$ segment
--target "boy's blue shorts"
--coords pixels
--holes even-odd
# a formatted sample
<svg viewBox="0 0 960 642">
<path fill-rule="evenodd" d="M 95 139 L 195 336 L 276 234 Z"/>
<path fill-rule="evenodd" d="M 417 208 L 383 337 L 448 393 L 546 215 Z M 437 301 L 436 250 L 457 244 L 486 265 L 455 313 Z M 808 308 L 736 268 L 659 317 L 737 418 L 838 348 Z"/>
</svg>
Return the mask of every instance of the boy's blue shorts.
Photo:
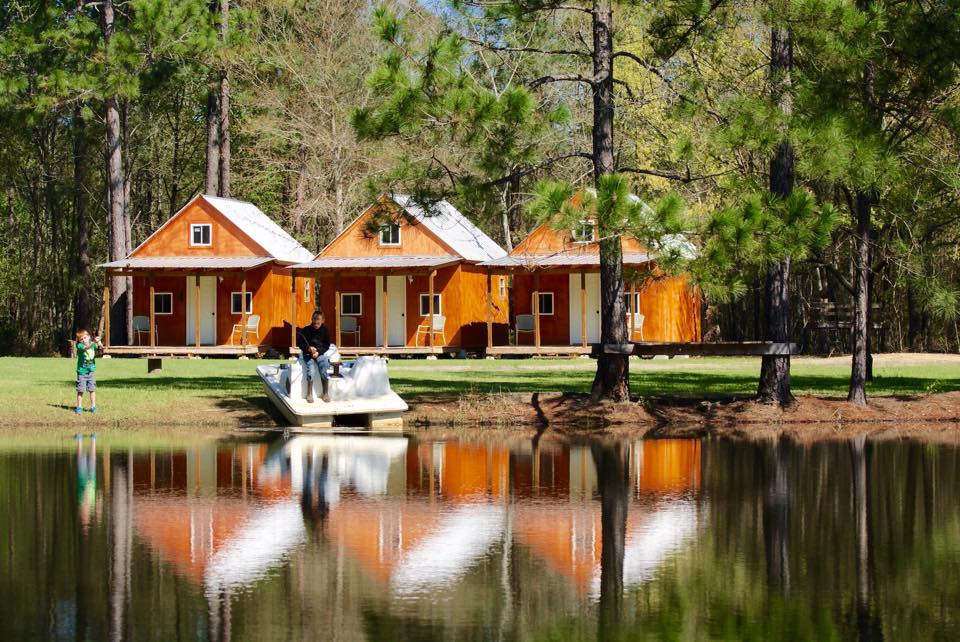
<svg viewBox="0 0 960 642">
<path fill-rule="evenodd" d="M 95 372 L 91 372 L 86 374 L 77 374 L 76 385 L 76 389 L 78 393 L 88 392 L 92 392 L 96 391 L 96 385 Z"/>
</svg>

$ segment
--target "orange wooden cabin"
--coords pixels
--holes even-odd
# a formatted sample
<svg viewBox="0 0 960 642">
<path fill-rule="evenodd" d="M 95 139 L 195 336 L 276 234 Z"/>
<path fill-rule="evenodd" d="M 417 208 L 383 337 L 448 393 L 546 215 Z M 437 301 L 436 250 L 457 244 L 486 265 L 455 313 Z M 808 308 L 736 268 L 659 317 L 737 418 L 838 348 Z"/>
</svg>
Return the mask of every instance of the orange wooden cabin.
<svg viewBox="0 0 960 642">
<path fill-rule="evenodd" d="M 592 345 L 600 342 L 600 296 L 599 245 L 596 239 L 596 222 L 592 219 L 581 222 L 577 230 L 558 230 L 548 224 L 540 225 L 506 257 L 485 262 L 481 265 L 497 275 L 513 275 L 512 316 L 515 346 L 493 345 L 486 350 L 490 354 L 537 351 L 549 345 L 551 352 L 589 353 Z M 699 293 L 684 276 L 656 277 L 656 254 L 643 247 L 635 238 L 625 237 L 622 241 L 628 330 L 632 341 L 665 342 L 699 342 L 701 334 Z M 532 305 L 535 299 L 539 299 L 539 306 Z"/>
<path fill-rule="evenodd" d="M 137 354 L 247 354 L 290 345 L 290 317 L 299 325 L 306 324 L 315 305 L 312 279 L 294 280 L 289 266 L 309 259 L 312 254 L 252 203 L 198 194 L 124 259 L 105 264 L 108 282 L 113 275 L 133 276 L 134 333 L 128 346 L 106 346 L 107 352 Z M 109 289 L 105 291 L 105 301 L 109 301 Z M 109 325 L 104 334 L 109 338 Z"/>
<path fill-rule="evenodd" d="M 344 352 L 438 353 L 480 348 L 487 344 L 488 333 L 506 336 L 508 313 L 507 278 L 493 277 L 477 264 L 506 256 L 506 252 L 450 204 L 442 200 L 428 212 L 404 195 L 382 196 L 321 251 L 314 260 L 294 266 L 296 273 L 315 277 L 319 284 L 320 302 L 336 345 Z M 493 288 L 493 295 L 488 301 L 487 290 Z"/>
</svg>

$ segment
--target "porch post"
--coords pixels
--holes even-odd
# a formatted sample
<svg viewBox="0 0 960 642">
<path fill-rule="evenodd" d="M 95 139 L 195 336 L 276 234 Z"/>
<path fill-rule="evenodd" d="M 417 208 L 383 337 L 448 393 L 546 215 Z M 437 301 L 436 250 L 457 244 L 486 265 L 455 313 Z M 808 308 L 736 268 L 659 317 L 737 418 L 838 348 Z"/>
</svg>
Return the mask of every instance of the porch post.
<svg viewBox="0 0 960 642">
<path fill-rule="evenodd" d="M 388 277 L 385 271 L 382 276 L 382 346 L 385 352 L 388 345 L 388 294 L 387 283 Z"/>
<path fill-rule="evenodd" d="M 334 309 L 335 337 L 336 345 L 339 347 L 341 343 L 340 310 L 340 295 L 339 272 L 334 272 Z M 360 344 L 359 339 L 357 339 L 356 344 Z"/>
<path fill-rule="evenodd" d="M 156 347 L 155 322 L 155 276 L 152 272 L 149 277 L 149 325 L 150 347 Z"/>
<path fill-rule="evenodd" d="M 489 349 L 492 345 L 493 301 L 492 300 L 492 275 L 489 269 L 487 273 L 486 321 L 487 331 L 487 336 L 486 345 Z"/>
<path fill-rule="evenodd" d="M 635 283 L 631 281 L 630 290 L 630 297 L 627 308 L 630 313 L 630 341 L 633 342 L 636 331 L 636 317 L 639 309 L 634 309 L 636 294 L 635 296 L 636 288 Z"/>
<path fill-rule="evenodd" d="M 242 326 L 241 335 L 241 345 L 246 347 L 247 341 L 247 328 L 246 328 L 248 316 L 246 302 L 246 274 L 245 270 L 242 274 L 241 287 L 241 322 Z"/>
<path fill-rule="evenodd" d="M 200 275 L 195 273 L 194 278 L 195 285 L 194 292 L 195 316 L 195 345 L 198 349 L 201 343 L 200 330 L 201 326 L 200 295 Z"/>
<path fill-rule="evenodd" d="M 103 343 L 104 347 L 110 347 L 110 278 L 109 269 L 105 275 L 105 283 L 103 291 L 103 310 L 104 332 Z"/>
<path fill-rule="evenodd" d="M 534 278 L 533 306 L 534 318 L 534 324 L 535 344 L 536 352 L 539 353 L 541 344 L 540 325 L 539 297 L 540 295 L 540 275 L 539 271 L 534 271 Z"/>
<path fill-rule="evenodd" d="M 428 290 L 428 311 L 429 345 L 432 350 L 434 346 L 434 278 L 436 274 L 436 270 L 432 270 L 429 275 L 428 280 L 429 285 Z"/>
<path fill-rule="evenodd" d="M 293 349 L 297 344 L 296 338 L 297 324 L 297 311 L 296 296 L 297 292 L 296 285 L 296 271 L 291 269 L 290 311 L 290 319 L 291 329 L 290 342 L 291 354 Z"/>
<path fill-rule="evenodd" d="M 581 347 L 586 350 L 587 344 L 587 331 L 586 327 L 587 323 L 587 307 L 586 284 L 586 272 L 581 270 L 580 277 L 580 288 L 581 310 Z"/>
</svg>

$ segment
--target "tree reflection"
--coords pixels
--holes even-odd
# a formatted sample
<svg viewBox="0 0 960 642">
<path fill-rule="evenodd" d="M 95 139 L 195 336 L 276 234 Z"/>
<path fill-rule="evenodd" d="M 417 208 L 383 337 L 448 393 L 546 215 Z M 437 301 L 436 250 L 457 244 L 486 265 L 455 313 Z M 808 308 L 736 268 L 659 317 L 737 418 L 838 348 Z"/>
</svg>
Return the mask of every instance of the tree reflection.
<svg viewBox="0 0 960 642">
<path fill-rule="evenodd" d="M 882 624 L 872 609 L 872 567 L 870 523 L 871 519 L 869 489 L 870 491 L 869 468 L 872 445 L 867 444 L 864 436 L 857 436 L 850 441 L 855 520 L 857 594 L 857 632 L 859 640 L 879 640 L 883 639 Z"/>
<path fill-rule="evenodd" d="M 599 636 L 602 640 L 615 634 L 622 618 L 623 592 L 624 586 L 623 579 L 627 516 L 629 501 L 629 482 L 627 461 L 624 444 L 617 442 L 594 441 L 591 445 L 591 451 L 597 472 L 598 489 L 600 493 L 602 537 L 599 618 Z"/>
<path fill-rule="evenodd" d="M 772 473 L 769 478 L 765 495 L 763 522 L 768 587 L 787 593 L 790 589 L 789 543 L 790 539 L 790 509 L 791 497 L 789 464 L 792 447 L 791 443 L 786 437 L 781 437 L 772 449 Z"/>
</svg>

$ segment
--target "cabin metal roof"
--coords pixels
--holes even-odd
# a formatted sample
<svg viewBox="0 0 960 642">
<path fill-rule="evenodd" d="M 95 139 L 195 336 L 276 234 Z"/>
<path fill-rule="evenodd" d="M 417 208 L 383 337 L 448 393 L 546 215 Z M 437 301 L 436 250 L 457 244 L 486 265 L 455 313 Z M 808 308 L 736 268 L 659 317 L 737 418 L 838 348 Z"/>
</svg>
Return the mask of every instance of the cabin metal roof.
<svg viewBox="0 0 960 642">
<path fill-rule="evenodd" d="M 348 271 L 353 270 L 381 270 L 411 268 L 436 268 L 457 263 L 464 259 L 461 257 L 452 255 L 430 256 L 389 255 L 381 256 L 319 257 L 314 260 L 290 266 L 292 269 L 305 270 L 309 269 L 338 270 Z"/>
<path fill-rule="evenodd" d="M 560 252 L 552 254 L 513 254 L 493 260 L 480 263 L 480 267 L 501 268 L 525 268 L 529 269 L 542 268 L 585 267 L 599 267 L 599 254 L 583 252 Z M 642 265 L 648 263 L 656 258 L 656 254 L 652 253 L 624 252 L 623 257 L 623 265 Z"/>
<path fill-rule="evenodd" d="M 254 204 L 244 201 L 207 195 L 202 196 L 208 202 L 277 260 L 296 263 L 310 260 L 314 255 L 305 248 Z"/>
<path fill-rule="evenodd" d="M 100 264 L 99 267 L 130 270 L 166 269 L 189 270 L 187 269 L 200 270 L 250 269 L 275 261 L 274 257 L 245 256 L 241 257 L 218 257 L 214 256 L 198 257 L 190 257 L 175 256 L 171 257 L 140 257 L 126 258 L 111 262 Z"/>
<path fill-rule="evenodd" d="M 482 231 L 450 203 L 444 200 L 439 201 L 427 211 L 408 195 L 394 194 L 390 198 L 411 216 L 441 239 L 466 260 L 479 262 L 505 257 L 507 252 Z"/>
</svg>

